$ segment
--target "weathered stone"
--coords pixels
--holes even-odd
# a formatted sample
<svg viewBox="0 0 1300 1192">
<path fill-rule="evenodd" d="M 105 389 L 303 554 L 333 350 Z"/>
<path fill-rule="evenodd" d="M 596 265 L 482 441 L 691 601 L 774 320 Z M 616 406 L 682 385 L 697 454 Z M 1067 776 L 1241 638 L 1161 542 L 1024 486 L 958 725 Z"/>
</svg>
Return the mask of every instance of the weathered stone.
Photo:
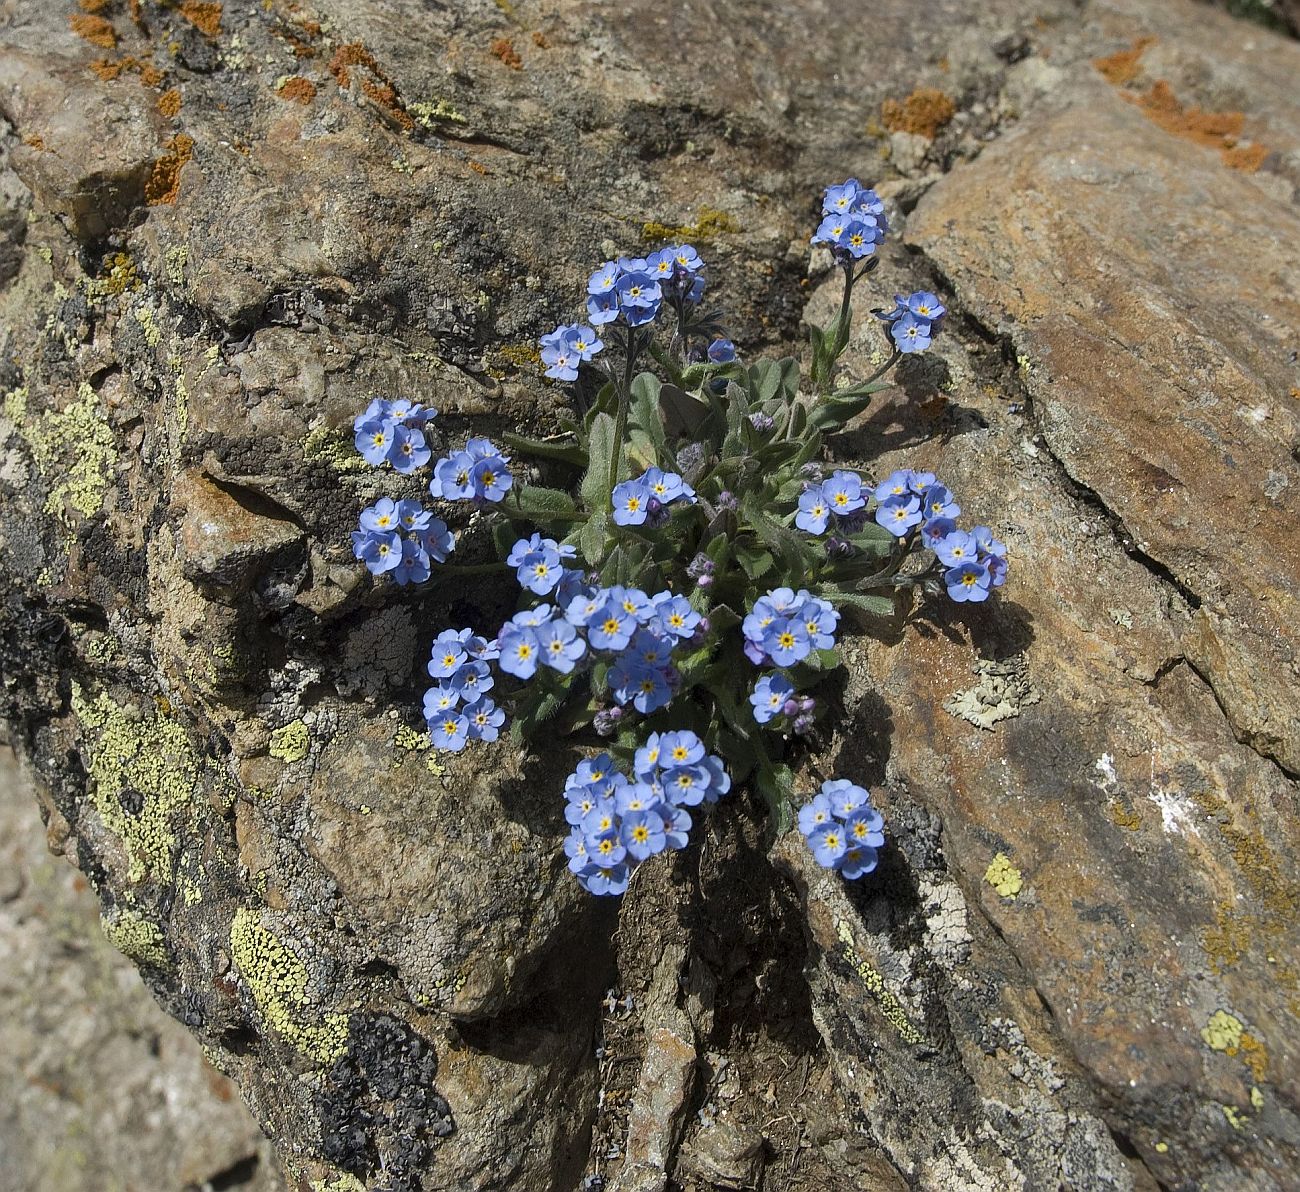
<svg viewBox="0 0 1300 1192">
<path fill-rule="evenodd" d="M 8 0 L 0 59 L 0 133 L 23 215 L 17 270 L 1 283 L 0 709 L 41 771 L 52 820 L 107 905 L 107 920 L 170 1011 L 190 1024 L 275 1138 L 295 1177 L 340 1188 L 410 1179 L 432 1189 L 580 1187 L 584 1175 L 661 1182 L 695 1155 L 738 1164 L 756 1130 L 765 1140 L 764 1187 L 1205 1187 L 1283 1187 L 1297 1160 L 1295 889 L 1293 561 L 1279 527 L 1295 510 L 1284 320 L 1296 169 L 1295 46 L 1196 5 L 1009 0 L 917 14 L 898 0 L 846 24 L 839 4 L 553 7 L 229 0 L 204 33 L 174 4 L 117 5 L 75 37 L 58 5 Z M 550 429 L 564 396 L 536 378 L 535 338 L 568 311 L 594 256 L 697 240 L 746 355 L 795 347 L 802 317 L 828 309 L 824 254 L 808 255 L 816 190 L 832 179 L 883 173 L 895 223 L 918 251 L 887 245 L 872 294 L 935 287 L 954 311 L 934 351 L 832 448 L 840 460 L 940 469 L 966 507 L 1012 545 L 1012 581 L 989 609 L 934 608 L 882 643 L 847 635 L 847 726 L 813 760 L 880 787 L 892 838 L 880 874 L 846 893 L 788 840 L 769 864 L 761 811 L 743 788 L 714 812 L 687 853 L 638 877 L 611 951 L 612 909 L 589 905 L 563 868 L 558 790 L 574 751 L 429 753 L 417 714 L 428 640 L 448 623 L 491 633 L 514 602 L 491 581 L 377 586 L 352 557 L 347 534 L 377 496 L 422 498 L 425 481 L 366 467 L 351 444 L 351 419 L 376 392 L 432 400 L 439 453 L 469 430 Z M 676 955 L 668 1017 L 643 1008 L 660 957 Z M 881 330 L 860 318 L 848 363 L 870 372 Z M 457 523 L 459 558 L 490 556 L 479 519 Z"/>
<path fill-rule="evenodd" d="M 720 1118 L 713 1121 L 695 1135 L 691 1143 L 682 1147 L 677 1170 L 679 1180 L 684 1176 L 690 1176 L 707 1181 L 710 1186 L 730 1189 L 759 1188 L 763 1167 L 763 1144 L 761 1135 L 752 1128 L 744 1128 L 727 1118 Z"/>
</svg>

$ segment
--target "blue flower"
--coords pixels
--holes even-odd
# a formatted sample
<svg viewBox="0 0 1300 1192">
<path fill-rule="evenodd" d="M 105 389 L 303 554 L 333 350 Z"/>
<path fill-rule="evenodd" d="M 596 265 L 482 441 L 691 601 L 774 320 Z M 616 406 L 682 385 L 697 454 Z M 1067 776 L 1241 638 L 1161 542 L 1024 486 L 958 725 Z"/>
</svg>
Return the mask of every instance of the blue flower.
<svg viewBox="0 0 1300 1192">
<path fill-rule="evenodd" d="M 592 591 L 585 591 L 574 594 L 564 606 L 564 619 L 577 628 L 587 627 L 595 616 L 600 613 L 607 601 L 607 593 L 603 588 Z"/>
<path fill-rule="evenodd" d="M 558 551 L 548 545 L 544 545 L 539 549 L 531 551 L 517 565 L 517 578 L 522 587 L 538 595 L 547 595 L 558 586 L 563 572 Z"/>
<path fill-rule="evenodd" d="M 864 218 L 858 215 L 852 215 L 848 220 L 839 239 L 837 247 L 853 259 L 859 259 L 873 253 L 877 245 L 883 242 L 883 230 L 874 219 Z"/>
<path fill-rule="evenodd" d="M 441 714 L 457 709 L 460 702 L 460 692 L 449 683 L 439 683 L 426 690 L 423 697 L 423 708 L 425 719 L 432 725 Z"/>
<path fill-rule="evenodd" d="M 734 362 L 736 358 L 736 352 L 734 344 L 731 340 L 722 337 L 718 337 L 711 342 L 707 350 L 708 359 L 715 364 L 724 364 Z"/>
<path fill-rule="evenodd" d="M 802 623 L 793 617 L 782 617 L 773 622 L 766 630 L 762 643 L 764 649 L 776 664 L 783 667 L 789 666 L 807 657 L 811 650 L 811 642 L 807 631 Z"/>
<path fill-rule="evenodd" d="M 617 281 L 616 288 L 620 313 L 629 326 L 639 326 L 656 318 L 662 298 L 662 290 L 657 280 L 649 273 L 644 271 L 644 262 L 642 269 L 625 272 Z"/>
<path fill-rule="evenodd" d="M 361 530 L 384 534 L 390 534 L 401 527 L 401 519 L 397 502 L 387 498 L 381 498 L 376 504 L 363 510 L 359 518 Z"/>
<path fill-rule="evenodd" d="M 458 711 L 450 710 L 439 715 L 429 726 L 431 743 L 436 750 L 452 752 L 460 752 L 467 742 L 469 734 L 469 722 L 465 716 Z"/>
<path fill-rule="evenodd" d="M 754 718 L 760 724 L 767 724 L 775 717 L 782 714 L 786 701 L 794 692 L 793 684 L 779 674 L 769 674 L 759 678 L 749 699 L 753 707 Z"/>
<path fill-rule="evenodd" d="M 427 463 L 431 457 L 431 451 L 427 446 L 422 431 L 409 428 L 399 423 L 392 428 L 392 441 L 387 458 L 397 472 L 404 474 L 409 474 Z"/>
<path fill-rule="evenodd" d="M 578 880 L 589 893 L 600 896 L 618 896 L 626 891 L 630 877 L 630 869 L 625 863 L 608 868 L 604 868 L 597 865 L 589 865 L 576 875 Z"/>
<path fill-rule="evenodd" d="M 659 624 L 665 633 L 679 640 L 684 640 L 692 637 L 701 621 L 701 614 L 692 607 L 685 597 L 671 595 L 668 599 L 656 605 L 656 614 Z"/>
<path fill-rule="evenodd" d="M 704 263 L 693 246 L 685 243 L 676 247 L 673 251 L 675 263 L 681 271 L 693 275 L 697 273 L 704 267 Z"/>
<path fill-rule="evenodd" d="M 363 561 L 371 574 L 377 576 L 394 570 L 402 565 L 403 549 L 401 536 L 396 532 L 389 534 L 355 531 L 351 534 L 355 557 Z"/>
<path fill-rule="evenodd" d="M 834 645 L 834 637 L 840 617 L 839 613 L 829 602 L 800 591 L 806 597 L 797 614 L 805 629 L 814 648 L 822 650 L 832 649 Z"/>
<path fill-rule="evenodd" d="M 403 530 L 408 532 L 423 531 L 428 529 L 434 519 L 431 513 L 423 509 L 418 502 L 410 500 L 403 500 L 395 503 L 393 510 Z"/>
<path fill-rule="evenodd" d="M 890 497 L 905 495 L 914 492 L 912 485 L 915 474 L 912 470 L 900 470 L 893 473 L 873 490 L 873 495 L 878 502 L 883 502 Z"/>
<path fill-rule="evenodd" d="M 710 772 L 703 764 L 676 766 L 663 770 L 661 776 L 663 786 L 669 800 L 676 805 L 695 806 L 703 802 L 710 782 Z"/>
<path fill-rule="evenodd" d="M 553 610 L 551 604 L 543 603 L 530 608 L 524 609 L 516 613 L 510 618 L 510 623 L 523 628 L 539 629 L 551 620 Z"/>
<path fill-rule="evenodd" d="M 856 200 L 861 187 L 857 179 L 851 178 L 842 184 L 827 187 L 823 195 L 822 209 L 825 214 L 847 215 L 854 210 Z"/>
<path fill-rule="evenodd" d="M 653 497 L 665 505 L 682 498 L 693 502 L 697 499 L 694 489 L 685 483 L 682 477 L 675 473 L 665 472 L 656 467 L 649 467 L 639 481 Z"/>
<path fill-rule="evenodd" d="M 553 620 L 536 630 L 541 653 L 541 661 L 558 672 L 567 674 L 573 671 L 575 664 L 586 652 L 586 644 L 571 624 L 563 620 Z"/>
<path fill-rule="evenodd" d="M 490 698 L 483 696 L 466 705 L 462 711 L 468 722 L 468 732 L 471 737 L 491 743 L 498 739 L 499 731 L 506 721 L 505 712 L 497 707 Z"/>
<path fill-rule="evenodd" d="M 642 664 L 654 668 L 666 667 L 670 663 L 674 643 L 671 638 L 657 633 L 648 628 L 638 628 L 627 649 L 627 653 Z"/>
<path fill-rule="evenodd" d="M 660 756 L 660 734 L 656 732 L 651 734 L 644 745 L 637 749 L 634 756 L 634 773 L 639 780 L 649 782 L 657 775 Z"/>
<path fill-rule="evenodd" d="M 576 328 L 561 326 L 548 336 L 542 337 L 540 354 L 542 362 L 546 366 L 544 375 L 553 379 L 568 381 L 576 380 L 578 375 L 577 365 L 581 362 L 581 356 L 571 347 L 566 338 L 566 333 Z"/>
<path fill-rule="evenodd" d="M 861 493 L 861 478 L 855 473 L 837 470 L 829 480 L 824 481 L 821 487 L 822 496 L 833 513 L 843 516 L 863 508 L 867 502 Z"/>
<path fill-rule="evenodd" d="M 940 484 L 933 484 L 922 495 L 922 513 L 927 520 L 934 518 L 943 518 L 954 519 L 959 516 L 961 511 L 947 488 Z"/>
<path fill-rule="evenodd" d="M 945 567 L 954 568 L 969 562 L 977 561 L 979 550 L 979 543 L 975 536 L 967 532 L 955 529 L 931 547 Z"/>
<path fill-rule="evenodd" d="M 395 583 L 403 586 L 408 583 L 421 583 L 426 581 L 431 574 L 430 557 L 414 538 L 408 538 L 402 541 L 401 559 L 398 567 L 391 572 Z"/>
<path fill-rule="evenodd" d="M 842 820 L 855 813 L 861 808 L 870 807 L 870 795 L 866 789 L 846 779 L 824 781 L 821 793 L 829 799 L 832 810 L 837 818 Z"/>
<path fill-rule="evenodd" d="M 455 538 L 441 519 L 431 517 L 426 528 L 412 532 L 414 539 L 434 562 L 444 562 L 455 547 Z"/>
<path fill-rule="evenodd" d="M 692 825 L 692 818 L 685 808 L 665 803 L 662 813 L 667 847 L 676 850 L 684 849 L 688 842 L 688 835 Z"/>
<path fill-rule="evenodd" d="M 594 326 L 601 326 L 617 319 L 619 312 L 618 298 L 616 292 L 611 291 L 588 297 L 586 307 L 589 321 Z"/>
<path fill-rule="evenodd" d="M 533 629 L 508 622 L 503 626 L 499 637 L 500 657 L 499 664 L 502 670 L 524 680 L 532 678 L 536 671 L 541 652 L 537 635 Z"/>
<path fill-rule="evenodd" d="M 607 261 L 590 276 L 587 287 L 588 295 L 600 295 L 609 293 L 613 291 L 618 281 L 622 271 L 617 263 L 613 261 Z"/>
<path fill-rule="evenodd" d="M 482 661 L 468 661 L 459 666 L 450 679 L 450 685 L 459 692 L 466 703 L 472 702 L 495 685 L 487 663 Z"/>
<path fill-rule="evenodd" d="M 891 496 L 880 503 L 875 513 L 876 522 L 899 538 L 904 537 L 911 528 L 922 521 L 919 498 L 912 496 Z"/>
<path fill-rule="evenodd" d="M 795 525 L 799 528 L 815 535 L 820 535 L 825 532 L 831 509 L 824 495 L 821 487 L 807 489 L 799 498 L 799 511 L 795 517 Z"/>
<path fill-rule="evenodd" d="M 451 500 L 469 499 L 475 495 L 475 489 L 471 477 L 471 473 L 475 465 L 475 459 L 467 452 L 463 451 L 441 459 L 434 465 L 434 476 L 429 485 L 431 496 Z"/>
<path fill-rule="evenodd" d="M 835 867 L 843 877 L 849 880 L 855 880 L 875 869 L 878 862 L 878 855 L 875 848 L 851 844 L 836 863 Z"/>
<path fill-rule="evenodd" d="M 891 326 L 890 333 L 899 350 L 905 353 L 914 353 L 923 351 L 930 346 L 932 335 L 932 324 L 925 320 L 918 318 L 909 311 L 900 316 Z"/>
<path fill-rule="evenodd" d="M 808 837 L 819 828 L 832 822 L 833 813 L 830 801 L 827 795 L 823 793 L 818 793 L 811 802 L 800 809 L 798 817 L 799 829 L 804 836 Z"/>
<path fill-rule="evenodd" d="M 731 788 L 731 779 L 722 761 L 717 755 L 709 754 L 702 760 L 709 777 L 709 783 L 705 796 L 705 802 L 712 804 L 717 803 L 722 795 L 728 793 Z"/>
<path fill-rule="evenodd" d="M 857 809 L 843 817 L 850 846 L 877 848 L 884 845 L 883 817 L 871 807 L 869 801 L 865 801 Z"/>
<path fill-rule="evenodd" d="M 615 600 L 607 600 L 586 622 L 589 641 L 595 649 L 621 651 L 628 645 L 637 625 L 637 620 Z"/>
<path fill-rule="evenodd" d="M 498 455 L 491 455 L 477 460 L 472 468 L 470 478 L 474 488 L 474 494 L 477 499 L 495 503 L 501 501 L 512 486 L 512 478 L 505 459 Z"/>
<path fill-rule="evenodd" d="M 663 285 L 673 280 L 676 270 L 675 248 L 668 247 L 651 254 L 646 260 L 646 271 Z"/>
<path fill-rule="evenodd" d="M 645 811 L 631 811 L 622 818 L 620 833 L 620 839 L 628 854 L 636 860 L 641 861 L 664 850 L 667 844 L 662 815 Z"/>
<path fill-rule="evenodd" d="M 585 836 L 580 827 L 574 827 L 564 842 L 564 851 L 569 859 L 568 866 L 570 872 L 577 874 L 591 863 L 586 853 Z"/>
<path fill-rule="evenodd" d="M 979 562 L 970 561 L 945 572 L 943 577 L 949 597 L 958 602 L 980 602 L 988 599 L 992 578 L 988 568 Z"/>
<path fill-rule="evenodd" d="M 904 301 L 908 310 L 919 319 L 934 322 L 942 318 L 946 313 L 946 309 L 933 292 L 919 291 L 909 295 Z"/>
<path fill-rule="evenodd" d="M 846 835 L 842 825 L 833 822 L 816 828 L 808 837 L 808 842 L 818 863 L 826 868 L 832 868 L 844 854 L 847 848 Z"/>
<path fill-rule="evenodd" d="M 608 681 L 612 692 L 620 705 L 630 702 L 645 715 L 669 704 L 672 697 L 672 690 L 662 669 L 645 665 L 636 659 L 625 657 L 619 659 L 609 672 Z"/>
<path fill-rule="evenodd" d="M 439 634 L 432 646 L 428 672 L 434 679 L 448 679 L 468 660 L 464 641 L 457 630 L 448 629 Z"/>
<path fill-rule="evenodd" d="M 665 732 L 659 739 L 659 747 L 663 766 L 694 765 L 705 757 L 705 746 L 696 733 L 688 730 Z"/>
<path fill-rule="evenodd" d="M 616 486 L 612 493 L 613 520 L 618 526 L 643 525 L 649 512 L 650 493 L 641 479 L 622 482 Z"/>
<path fill-rule="evenodd" d="M 578 359 L 584 362 L 588 362 L 603 349 L 604 345 L 591 326 L 575 325 L 568 328 L 564 337 L 564 342 L 568 349 L 577 355 Z"/>
<path fill-rule="evenodd" d="M 698 304 L 702 299 L 706 286 L 706 281 L 704 277 L 696 275 L 693 279 L 689 288 L 685 294 L 685 301 L 692 304 Z"/>
<path fill-rule="evenodd" d="M 955 521 L 949 518 L 935 517 L 923 523 L 921 533 L 924 544 L 932 550 L 935 550 L 938 544 L 957 529 Z"/>
<path fill-rule="evenodd" d="M 393 442 L 395 428 L 397 424 L 391 419 L 372 418 L 364 421 L 355 428 L 354 442 L 357 449 L 370 465 L 379 466 L 385 462 Z"/>
</svg>

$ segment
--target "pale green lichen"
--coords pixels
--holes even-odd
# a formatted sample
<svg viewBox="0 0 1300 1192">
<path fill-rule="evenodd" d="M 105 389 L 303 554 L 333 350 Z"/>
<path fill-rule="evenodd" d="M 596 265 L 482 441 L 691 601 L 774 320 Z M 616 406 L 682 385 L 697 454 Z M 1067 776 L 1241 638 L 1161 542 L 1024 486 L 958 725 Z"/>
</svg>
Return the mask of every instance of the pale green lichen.
<svg viewBox="0 0 1300 1192">
<path fill-rule="evenodd" d="M 50 492 L 45 505 L 45 513 L 64 516 L 69 507 L 88 517 L 100 511 L 110 480 L 110 474 L 116 455 L 115 441 L 95 391 L 84 381 L 78 389 L 76 398 L 62 410 L 45 412 L 24 432 L 38 467 L 45 477 L 56 473 L 60 478 Z"/>
<path fill-rule="evenodd" d="M 273 731 L 271 735 L 269 751 L 271 756 L 288 763 L 300 761 L 307 757 L 310 751 L 310 731 L 303 720 L 295 720 L 289 724 Z"/>
<path fill-rule="evenodd" d="M 1244 1024 L 1236 1017 L 1224 1010 L 1217 1010 L 1200 1032 L 1203 1041 L 1213 1050 L 1235 1054 L 1240 1045 L 1244 1028 Z"/>
<path fill-rule="evenodd" d="M 323 425 L 312 430 L 303 441 L 303 457 L 307 462 L 325 464 L 339 472 L 357 472 L 369 470 L 370 466 L 356 450 L 351 436 L 340 430 L 335 430 Z"/>
<path fill-rule="evenodd" d="M 837 923 L 837 935 L 843 946 L 846 958 L 875 1000 L 882 1014 L 907 1044 L 920 1044 L 924 1042 L 924 1037 L 911 1021 L 902 1003 L 887 987 L 882 976 L 856 954 L 852 929 L 847 921 L 841 920 Z"/>
<path fill-rule="evenodd" d="M 1015 898 L 1023 889 L 1023 881 L 1021 871 L 1013 866 L 1006 855 L 1000 852 L 993 858 L 984 875 L 984 880 L 1002 897 Z"/>
<path fill-rule="evenodd" d="M 1242 1115 L 1240 1111 L 1234 1106 L 1224 1104 L 1221 1107 L 1225 1117 L 1234 1130 L 1243 1130 L 1246 1124 L 1246 1120 Z"/>
<path fill-rule="evenodd" d="M 322 1064 L 328 1064 L 342 1055 L 346 1048 L 348 1031 L 347 1016 L 339 1013 L 320 1013 L 309 1005 L 307 993 L 309 975 L 306 965 L 293 951 L 262 924 L 257 912 L 241 906 L 235 914 L 230 931 L 231 956 L 268 1026 L 291 1043 L 298 1051 Z"/>
<path fill-rule="evenodd" d="M 5 394 L 2 405 L 3 414 L 5 418 L 16 427 L 25 421 L 27 410 L 27 401 L 30 391 L 25 387 L 19 387 Z"/>
<path fill-rule="evenodd" d="M 189 254 L 187 246 L 180 246 L 167 250 L 164 257 L 166 274 L 169 280 L 175 285 L 179 286 L 184 284 L 184 276 Z"/>
<path fill-rule="evenodd" d="M 147 305 L 139 305 L 133 309 L 132 314 L 135 319 L 142 329 L 146 340 L 150 347 L 157 347 L 161 341 L 161 333 L 155 321 L 153 309 Z"/>
<path fill-rule="evenodd" d="M 410 751 L 422 751 L 429 748 L 431 743 L 428 731 L 420 732 L 409 726 L 403 725 L 397 729 L 393 743 L 396 747 Z"/>
<path fill-rule="evenodd" d="M 105 936 L 116 949 L 137 964 L 161 968 L 168 967 L 168 954 L 165 940 L 158 926 L 135 911 L 127 908 L 119 908 L 113 915 L 101 915 L 101 926 Z"/>
<path fill-rule="evenodd" d="M 466 117 L 450 105 L 444 100 L 439 99 L 434 102 L 414 102 L 406 105 L 407 110 L 423 128 L 432 130 L 437 122 L 447 122 L 461 124 L 466 123 Z"/>
<path fill-rule="evenodd" d="M 1253 1108 L 1258 1112 L 1263 1109 L 1265 1102 L 1264 1096 L 1260 1089 L 1256 1086 L 1252 1086 L 1250 1092 L 1250 1097 Z"/>
<path fill-rule="evenodd" d="M 355 1175 L 345 1174 L 334 1180 L 313 1180 L 310 1184 L 311 1192 L 365 1192 L 365 1186 Z"/>
<path fill-rule="evenodd" d="M 162 711 L 152 716 L 131 705 L 120 705 L 104 693 L 89 699 L 81 687 L 74 683 L 71 703 L 86 735 L 86 752 L 94 806 L 106 827 L 122 841 L 128 856 L 128 877 L 131 882 L 172 880 L 174 842 L 173 815 L 193 799 L 199 787 L 200 763 L 182 726 Z M 124 792 L 131 792 L 125 802 L 139 809 L 129 813 L 123 799 Z"/>
</svg>

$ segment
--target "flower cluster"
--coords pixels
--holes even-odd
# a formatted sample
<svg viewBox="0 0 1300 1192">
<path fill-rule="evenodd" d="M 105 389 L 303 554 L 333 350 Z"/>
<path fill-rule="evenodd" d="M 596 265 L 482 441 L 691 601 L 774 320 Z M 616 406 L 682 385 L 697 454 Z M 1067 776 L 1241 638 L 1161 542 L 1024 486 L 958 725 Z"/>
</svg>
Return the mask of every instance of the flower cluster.
<svg viewBox="0 0 1300 1192">
<path fill-rule="evenodd" d="M 677 500 L 696 501 L 696 492 L 677 474 L 652 467 L 635 480 L 624 481 L 615 487 L 612 494 L 613 520 L 619 526 L 642 525 L 649 521 L 652 527 L 666 518 L 665 507 Z"/>
<path fill-rule="evenodd" d="M 370 465 L 379 466 L 388 461 L 399 473 L 410 473 L 429 461 L 431 455 L 422 429 L 438 414 L 436 409 L 402 399 L 393 401 L 377 398 L 371 401 L 365 411 L 354 419 L 354 440 L 356 448 Z"/>
<path fill-rule="evenodd" d="M 455 539 L 445 523 L 414 501 L 383 498 L 361 512 L 358 530 L 351 533 L 355 558 L 363 561 L 373 576 L 389 573 L 398 585 L 423 582 L 430 577 L 432 562 L 444 563 L 455 546 Z"/>
<path fill-rule="evenodd" d="M 889 325 L 890 334 L 898 350 L 904 353 L 918 353 L 929 347 L 934 334 L 938 332 L 946 309 L 933 293 L 926 291 L 917 291 L 905 296 L 896 294 L 894 308 L 881 312 L 876 316 Z"/>
<path fill-rule="evenodd" d="M 667 246 L 645 258 L 622 257 L 606 262 L 590 275 L 587 288 L 587 314 L 592 325 L 599 326 L 620 319 L 630 327 L 642 326 L 655 320 L 664 301 L 697 304 L 704 293 L 705 281 L 700 274 L 704 263 L 691 245 Z"/>
<path fill-rule="evenodd" d="M 822 204 L 823 218 L 811 241 L 812 245 L 826 245 L 838 263 L 848 265 L 853 261 L 870 255 L 883 240 L 888 228 L 883 203 L 874 190 L 862 186 L 856 179 L 850 178 L 840 185 L 828 187 L 824 192 Z"/>
<path fill-rule="evenodd" d="M 506 716 L 486 694 L 495 684 L 488 663 L 498 657 L 497 646 L 467 629 L 456 630 L 448 629 L 439 634 L 434 641 L 427 670 L 436 683 L 424 693 L 424 714 L 433 747 L 441 751 L 460 752 L 469 740 L 496 741 Z"/>
<path fill-rule="evenodd" d="M 772 590 L 756 600 L 742 623 L 745 655 L 758 667 L 770 662 L 780 667 L 788 667 L 804 660 L 814 650 L 833 649 L 840 614 L 830 603 L 802 589 L 795 591 L 787 587 Z"/>
<path fill-rule="evenodd" d="M 824 781 L 820 793 L 807 805 L 800 809 L 798 820 L 799 827 L 820 866 L 838 871 L 846 879 L 855 880 L 876 868 L 878 858 L 877 850 L 884 845 L 883 819 L 871 805 L 869 791 L 847 780 Z"/>
<path fill-rule="evenodd" d="M 480 503 L 498 503 L 512 487 L 513 479 L 508 467 L 509 458 L 501 453 L 488 438 L 470 438 L 463 450 L 439 459 L 433 468 L 434 476 L 429 485 L 431 496 L 448 500 L 473 500 Z"/>
<path fill-rule="evenodd" d="M 547 365 L 545 375 L 553 379 L 569 381 L 576 380 L 578 373 L 578 364 L 591 361 L 596 354 L 603 350 L 604 345 L 592 327 L 578 324 L 560 326 L 540 339 L 542 362 Z"/>
<path fill-rule="evenodd" d="M 950 491 L 938 481 L 933 473 L 901 470 L 894 473 L 874 490 L 878 504 L 874 520 L 898 537 L 905 538 L 919 525 L 921 542 L 933 551 L 944 568 L 943 580 L 949 596 L 957 602 L 979 602 L 988 598 L 991 588 L 1002 586 L 1006 579 L 1007 562 L 1005 545 L 994 538 L 989 527 L 979 526 L 968 532 L 957 529 L 956 520 L 961 511 Z"/>
<path fill-rule="evenodd" d="M 810 484 L 800 497 L 795 523 L 799 528 L 819 536 L 825 532 L 830 518 L 848 518 L 865 507 L 867 500 L 863 497 L 861 478 L 855 473 L 836 469 L 831 478 L 814 485 Z"/>
<path fill-rule="evenodd" d="M 585 889 L 596 895 L 617 895 L 625 892 L 633 870 L 644 860 L 668 849 L 684 849 L 693 820 L 687 808 L 715 802 L 731 788 L 730 778 L 719 757 L 707 753 L 704 744 L 693 731 L 654 732 L 635 754 L 632 779 L 617 769 L 608 752 L 581 762 L 565 782 L 566 818 L 572 829 L 564 845 L 570 868 Z"/>
</svg>

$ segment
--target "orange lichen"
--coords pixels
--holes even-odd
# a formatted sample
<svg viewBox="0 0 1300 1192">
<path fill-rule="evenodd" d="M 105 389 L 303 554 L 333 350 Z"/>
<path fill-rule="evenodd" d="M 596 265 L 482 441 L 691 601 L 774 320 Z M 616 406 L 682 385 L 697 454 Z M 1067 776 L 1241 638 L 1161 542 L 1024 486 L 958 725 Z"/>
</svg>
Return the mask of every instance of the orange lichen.
<svg viewBox="0 0 1300 1192">
<path fill-rule="evenodd" d="M 83 12 L 94 15 L 102 14 L 111 7 L 111 0 L 79 0 L 79 6 Z"/>
<path fill-rule="evenodd" d="M 893 132 L 905 132 L 931 139 L 952 119 L 956 112 L 955 103 L 943 92 L 934 88 L 918 88 L 901 102 L 892 99 L 886 100 L 882 106 L 882 120 L 886 128 Z"/>
<path fill-rule="evenodd" d="M 468 159 L 467 164 L 470 169 L 483 176 L 489 176 L 491 171 L 482 163 L 474 159 Z"/>
<path fill-rule="evenodd" d="M 133 73 L 139 76 L 141 83 L 148 87 L 158 87 L 162 82 L 164 77 L 163 72 L 150 63 L 141 60 L 133 56 L 127 56 L 120 59 L 100 59 L 91 63 L 89 69 L 103 81 L 112 81 L 127 73 Z"/>
<path fill-rule="evenodd" d="M 1239 144 L 1245 120 L 1244 113 L 1237 111 L 1215 112 L 1181 104 L 1167 80 L 1156 80 L 1144 93 L 1128 88 L 1139 76 L 1141 55 L 1156 39 L 1144 36 L 1135 41 L 1130 49 L 1093 61 L 1094 67 L 1114 86 L 1123 88 L 1122 97 L 1142 110 L 1145 115 L 1165 131 L 1207 148 L 1218 149 L 1225 166 L 1252 174 L 1262 166 L 1269 153 L 1268 147 L 1255 143 Z"/>
<path fill-rule="evenodd" d="M 551 44 L 545 34 L 539 30 L 531 32 L 531 39 L 538 48 L 545 49 L 549 49 Z"/>
<path fill-rule="evenodd" d="M 214 38 L 219 36 L 223 8 L 223 4 L 212 0 L 185 0 L 180 6 L 180 14 L 206 36 Z"/>
<path fill-rule="evenodd" d="M 308 79 L 301 76 L 292 76 L 282 82 L 277 89 L 277 94 L 283 99 L 305 105 L 310 103 L 316 97 L 316 86 Z"/>
<path fill-rule="evenodd" d="M 39 134 L 27 134 L 22 139 L 24 144 L 33 149 L 39 151 L 43 151 L 47 148 L 44 140 Z"/>
<path fill-rule="evenodd" d="M 347 90 L 351 87 L 354 68 L 363 68 L 373 77 L 360 80 L 360 90 L 403 129 L 408 131 L 414 127 L 414 121 L 407 111 L 394 85 L 381 69 L 373 56 L 360 42 L 341 45 L 330 60 L 329 69 L 341 89 Z"/>
<path fill-rule="evenodd" d="M 497 58 L 508 67 L 514 70 L 522 70 L 523 62 L 512 41 L 506 37 L 499 37 L 492 42 L 489 48 L 491 54 Z"/>
<path fill-rule="evenodd" d="M 1256 1085 L 1266 1080 L 1269 1063 L 1269 1058 L 1264 1043 L 1248 1032 L 1242 1032 L 1238 1046 L 1240 1058 L 1250 1069 Z"/>
<path fill-rule="evenodd" d="M 91 44 L 104 49 L 114 49 L 117 42 L 117 35 L 111 23 L 103 17 L 86 13 L 76 13 L 69 16 L 69 26 L 74 33 Z"/>
<path fill-rule="evenodd" d="M 1092 64 L 1113 86 L 1126 86 L 1136 79 L 1140 71 L 1140 60 L 1145 50 L 1157 40 L 1153 37 L 1143 36 L 1134 41 L 1130 48 L 1105 57 L 1094 59 Z"/>
<path fill-rule="evenodd" d="M 168 118 L 174 118 L 179 112 L 182 106 L 182 96 L 179 88 L 173 88 L 160 95 L 157 104 L 160 113 Z"/>
<path fill-rule="evenodd" d="M 181 171 L 192 158 L 194 142 L 188 134 L 179 133 L 168 142 L 165 154 L 155 162 L 145 185 L 145 201 L 149 206 L 174 204 L 179 192 Z"/>
</svg>

